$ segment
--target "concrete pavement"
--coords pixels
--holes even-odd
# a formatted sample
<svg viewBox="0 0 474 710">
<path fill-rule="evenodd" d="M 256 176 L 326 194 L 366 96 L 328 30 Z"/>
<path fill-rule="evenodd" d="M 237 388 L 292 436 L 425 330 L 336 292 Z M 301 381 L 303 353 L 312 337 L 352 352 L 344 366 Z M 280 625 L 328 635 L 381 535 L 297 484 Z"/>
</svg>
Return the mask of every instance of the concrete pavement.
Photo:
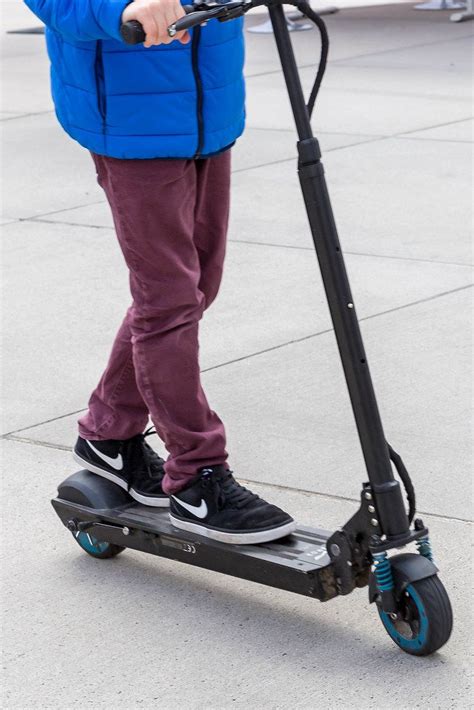
<svg viewBox="0 0 474 710">
<path fill-rule="evenodd" d="M 385 633 L 363 590 L 328 605 L 131 552 L 104 563 L 87 558 L 59 524 L 48 502 L 60 480 L 75 469 L 68 450 L 74 441 L 76 420 L 105 363 L 113 336 L 128 303 L 127 276 L 89 156 L 61 132 L 52 113 L 42 36 L 3 35 L 2 141 L 4 162 L 3 271 L 3 322 L 4 617 L 5 707 L 31 709 L 78 707 L 183 710 L 358 708 L 471 708 L 469 666 L 471 647 L 469 565 L 472 396 L 471 308 L 472 280 L 471 209 L 472 74 L 470 55 L 473 25 L 451 25 L 444 13 L 414 13 L 409 4 L 376 8 L 347 10 L 327 19 L 332 40 L 331 61 L 315 116 L 334 207 L 388 438 L 403 455 L 417 487 L 419 507 L 432 530 L 436 556 L 454 606 L 455 630 L 449 645 L 430 659 L 413 659 L 399 652 Z M 300 521 L 332 529 L 352 514 L 364 472 L 296 177 L 292 123 L 271 37 L 247 35 L 248 130 L 234 152 L 233 203 L 226 274 L 221 293 L 202 325 L 201 365 L 210 402 L 227 423 L 232 467 L 260 493 L 289 509 Z M 293 36 L 305 86 L 309 86 L 318 50 L 315 31 Z M 21 4 L 3 2 L 3 27 L 10 29 L 39 25 Z"/>
</svg>

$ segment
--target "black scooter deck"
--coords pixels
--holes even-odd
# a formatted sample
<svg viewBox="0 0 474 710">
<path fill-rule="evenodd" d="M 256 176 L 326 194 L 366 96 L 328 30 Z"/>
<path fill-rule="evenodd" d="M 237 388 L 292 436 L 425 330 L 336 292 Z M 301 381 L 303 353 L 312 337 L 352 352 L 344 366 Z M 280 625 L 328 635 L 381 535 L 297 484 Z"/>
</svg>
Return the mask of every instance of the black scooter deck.
<svg viewBox="0 0 474 710">
<path fill-rule="evenodd" d="M 326 543 L 332 532 L 300 525 L 295 533 L 276 541 L 254 545 L 234 545 L 221 543 L 178 529 L 171 524 L 167 508 L 153 508 L 132 502 L 127 494 L 115 485 L 86 471 L 80 471 L 67 479 L 58 489 L 58 497 L 51 502 L 62 522 L 73 532 L 78 531 L 88 532 L 99 540 L 145 552 L 305 595 L 324 601 L 337 595 L 336 581 L 333 566 L 326 550 Z"/>
</svg>

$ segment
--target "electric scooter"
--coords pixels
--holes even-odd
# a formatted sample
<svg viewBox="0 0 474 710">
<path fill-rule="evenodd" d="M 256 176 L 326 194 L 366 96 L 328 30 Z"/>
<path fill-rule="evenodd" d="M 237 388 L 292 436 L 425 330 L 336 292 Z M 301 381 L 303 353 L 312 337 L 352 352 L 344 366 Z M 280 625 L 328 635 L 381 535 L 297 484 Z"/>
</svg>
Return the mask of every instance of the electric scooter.
<svg viewBox="0 0 474 710">
<path fill-rule="evenodd" d="M 434 563 L 428 530 L 421 519 L 415 519 L 415 492 L 401 457 L 386 442 L 327 189 L 318 141 L 313 135 L 310 120 L 326 66 L 329 43 L 325 24 L 304 0 L 284 0 L 285 4 L 292 4 L 318 27 L 321 38 L 321 56 L 315 81 L 306 106 L 281 0 L 232 0 L 224 4 L 206 0 L 185 8 L 186 15 L 168 28 L 170 36 L 213 19 L 228 21 L 241 16 L 254 7 L 264 5 L 268 8 L 298 136 L 298 174 L 367 471 L 368 481 L 362 485 L 360 505 L 348 522 L 335 532 L 300 525 L 293 534 L 273 542 L 255 545 L 224 544 L 173 527 L 167 511 L 138 504 L 118 486 L 83 469 L 62 482 L 52 503 L 59 517 L 81 547 L 94 558 L 111 558 L 130 548 L 326 601 L 368 585 L 370 602 L 375 604 L 384 627 L 394 642 L 406 653 L 421 656 L 431 654 L 446 644 L 452 629 L 452 612 L 449 599 Z M 121 27 L 122 38 L 129 44 L 142 43 L 145 37 L 141 24 L 132 20 Z M 388 555 L 412 544 L 413 551 Z M 398 477 L 403 484 L 408 502 L 407 511 Z"/>
</svg>

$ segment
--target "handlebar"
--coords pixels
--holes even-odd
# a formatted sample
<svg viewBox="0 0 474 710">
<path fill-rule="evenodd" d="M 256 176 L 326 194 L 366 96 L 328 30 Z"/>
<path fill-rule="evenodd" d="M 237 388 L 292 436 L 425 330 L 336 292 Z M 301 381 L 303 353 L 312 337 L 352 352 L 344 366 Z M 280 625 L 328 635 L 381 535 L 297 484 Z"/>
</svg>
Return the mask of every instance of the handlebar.
<svg viewBox="0 0 474 710">
<path fill-rule="evenodd" d="M 174 37 L 178 32 L 190 29 L 207 21 L 214 18 L 223 21 L 233 19 L 242 15 L 252 7 L 264 4 L 264 0 L 235 0 L 224 4 L 216 2 L 200 2 L 195 5 L 184 5 L 183 10 L 187 14 L 168 27 L 167 31 L 170 37 Z M 124 42 L 131 45 L 140 44 L 145 41 L 146 35 L 140 22 L 136 20 L 131 20 L 121 25 L 120 32 Z"/>
</svg>

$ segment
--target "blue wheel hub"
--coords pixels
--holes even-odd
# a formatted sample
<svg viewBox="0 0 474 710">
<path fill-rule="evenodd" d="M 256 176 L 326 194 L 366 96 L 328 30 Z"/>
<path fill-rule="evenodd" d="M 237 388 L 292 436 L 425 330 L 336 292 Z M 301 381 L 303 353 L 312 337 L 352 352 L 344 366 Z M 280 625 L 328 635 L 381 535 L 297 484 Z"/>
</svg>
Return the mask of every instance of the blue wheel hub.
<svg viewBox="0 0 474 710">
<path fill-rule="evenodd" d="M 400 602 L 400 608 L 396 618 L 379 608 L 379 613 L 382 621 L 388 633 L 392 638 L 402 649 L 414 651 L 423 647 L 427 640 L 428 626 L 428 620 L 422 600 L 417 592 L 412 585 L 408 585 L 402 595 Z"/>
<path fill-rule="evenodd" d="M 79 532 L 74 535 L 78 543 L 84 550 L 93 555 L 95 554 L 98 555 L 105 553 L 109 548 L 110 544 L 106 542 L 100 541 L 88 532 Z"/>
</svg>

